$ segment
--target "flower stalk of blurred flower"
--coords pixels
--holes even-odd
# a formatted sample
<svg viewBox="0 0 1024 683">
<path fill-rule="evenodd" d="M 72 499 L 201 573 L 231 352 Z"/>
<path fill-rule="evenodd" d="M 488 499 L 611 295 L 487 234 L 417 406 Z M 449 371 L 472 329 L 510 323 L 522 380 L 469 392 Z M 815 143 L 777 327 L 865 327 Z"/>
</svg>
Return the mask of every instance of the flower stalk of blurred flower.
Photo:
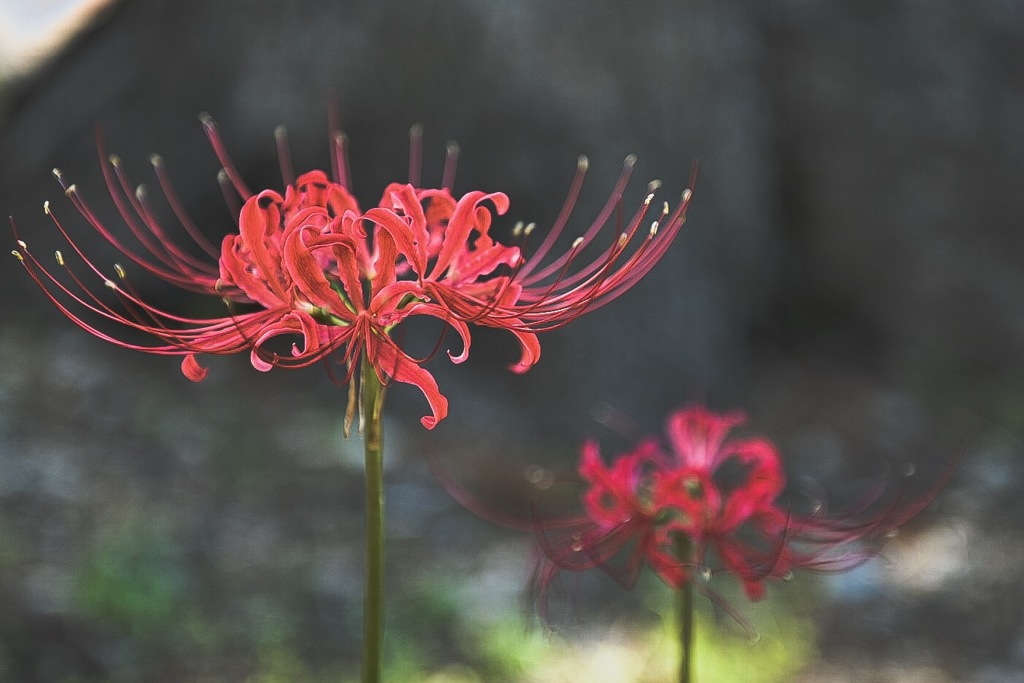
<svg viewBox="0 0 1024 683">
<path fill-rule="evenodd" d="M 740 581 L 749 600 L 763 599 L 768 579 L 791 579 L 794 570 L 844 571 L 860 564 L 875 554 L 863 541 L 882 538 L 918 514 L 933 498 L 951 473 L 951 468 L 925 496 L 905 502 L 902 495 L 869 513 L 882 494 L 873 490 L 853 513 L 828 517 L 820 504 L 811 505 L 808 513 L 797 512 L 780 502 L 786 481 L 779 453 L 771 442 L 761 437 L 729 438 L 729 433 L 745 421 L 741 413 L 717 414 L 697 405 L 672 412 L 666 423 L 667 441 L 647 436 L 607 466 L 595 441 L 583 445 L 578 471 L 586 487 L 582 497 L 583 515 L 533 522 L 543 553 L 535 574 L 535 589 L 542 615 L 548 619 L 548 590 L 559 572 L 600 568 L 624 585 L 631 588 L 645 564 L 675 591 L 680 640 L 680 681 L 690 682 L 693 670 L 693 592 L 695 586 L 751 633 L 753 629 L 740 612 L 707 586 L 716 574 L 730 574 Z"/>
<path fill-rule="evenodd" d="M 448 403 L 430 372 L 396 342 L 396 330 L 406 319 L 429 315 L 457 332 L 463 348 L 448 357 L 457 364 L 469 358 L 471 324 L 507 330 L 517 338 L 522 353 L 511 370 L 524 373 L 540 359 L 538 332 L 560 327 L 618 297 L 654 267 L 683 226 L 692 191 L 687 189 L 674 209 L 665 201 L 655 221 L 649 218 L 657 180 L 627 223 L 616 220 L 636 158 L 629 156 L 607 202 L 591 225 L 560 256 L 548 258 L 569 223 L 589 162 L 581 156 L 565 204 L 541 244 L 529 254 L 524 251 L 536 224 L 517 224 L 512 232 L 516 244 L 504 245 L 491 236 L 492 221 L 510 208 L 506 194 L 473 191 L 459 197 L 451 194 L 458 148 L 450 144 L 441 188 L 419 188 L 420 128 L 413 127 L 409 182 L 389 184 L 377 206 L 363 213 L 348 188 L 347 138 L 339 131 L 331 134 L 332 175 L 316 170 L 294 177 L 284 129 L 275 131 L 285 192 L 250 190 L 230 159 L 213 118 L 203 114 L 201 120 L 222 168 L 218 177 L 230 205 L 239 206 L 236 228 L 216 247 L 188 215 L 171 184 L 162 158 L 150 156 L 158 183 L 190 246 L 179 245 L 158 218 L 146 186 L 134 186 L 118 156 L 107 159 L 98 135 L 101 168 L 109 193 L 128 230 L 123 236 L 103 223 L 74 184 L 55 168 L 54 174 L 79 214 L 128 260 L 105 268 L 86 256 L 47 202 L 43 208 L 69 246 L 69 255 L 56 251 L 56 269 L 42 264 L 14 229 L 18 246 L 13 253 L 51 302 L 73 322 L 97 337 L 131 350 L 182 357 L 182 372 L 192 381 L 202 381 L 209 371 L 196 359 L 199 354 L 224 355 L 247 351 L 256 370 L 305 367 L 320 362 L 350 390 L 344 430 L 347 436 L 358 408 L 366 458 L 367 560 L 364 626 L 364 680 L 379 680 L 383 631 L 383 467 L 382 412 L 385 391 L 392 381 L 413 385 L 423 393 L 431 412 L 420 420 L 430 430 L 448 414 Z M 134 267 L 185 290 L 219 297 L 226 305 L 226 315 L 210 319 L 187 318 L 146 302 L 130 283 L 129 270 Z M 610 242 L 588 261 L 583 253 L 613 224 Z"/>
</svg>

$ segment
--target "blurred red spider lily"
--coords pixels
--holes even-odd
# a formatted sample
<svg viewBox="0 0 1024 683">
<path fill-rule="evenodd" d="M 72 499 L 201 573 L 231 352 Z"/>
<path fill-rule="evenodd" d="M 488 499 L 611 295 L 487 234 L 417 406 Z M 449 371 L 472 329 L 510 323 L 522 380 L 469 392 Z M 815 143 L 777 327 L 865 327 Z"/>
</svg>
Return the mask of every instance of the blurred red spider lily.
<svg viewBox="0 0 1024 683">
<path fill-rule="evenodd" d="M 849 513 L 829 517 L 819 502 L 806 513 L 797 513 L 779 501 L 786 482 L 779 454 L 772 442 L 760 437 L 730 438 L 728 433 L 745 421 L 742 413 L 716 414 L 700 406 L 691 406 L 673 412 L 666 422 L 666 441 L 650 436 L 606 466 L 594 441 L 583 445 L 578 471 L 587 488 L 582 496 L 583 515 L 553 520 L 536 518 L 534 526 L 543 554 L 535 572 L 535 590 L 542 613 L 547 618 L 548 590 L 558 573 L 600 568 L 628 588 L 634 584 L 645 562 L 671 588 L 678 589 L 691 582 L 745 627 L 750 628 L 743 616 L 706 585 L 716 573 L 733 574 L 741 583 L 749 600 L 763 599 L 767 580 L 791 578 L 794 570 L 807 569 L 830 572 L 849 570 L 876 555 L 865 542 L 885 537 L 926 508 L 953 471 L 951 467 L 927 494 L 907 502 L 902 494 L 881 505 L 882 487 L 872 491 Z"/>
<path fill-rule="evenodd" d="M 629 157 L 603 211 L 566 253 L 547 259 L 572 214 L 588 163 L 582 157 L 563 209 L 537 251 L 525 257 L 521 246 L 500 244 L 489 235 L 493 217 L 509 210 L 507 195 L 474 191 L 456 199 L 451 192 L 457 151 L 450 146 L 442 188 L 417 188 L 420 132 L 414 127 L 409 183 L 388 185 L 378 206 L 363 213 L 349 190 L 345 136 L 332 135 L 332 176 L 314 170 L 294 178 L 283 128 L 276 132 L 285 191 L 251 192 L 232 163 L 213 120 L 205 114 L 200 118 L 222 169 L 219 178 L 230 204 L 241 200 L 237 231 L 225 236 L 219 249 L 209 242 L 188 215 L 170 183 L 161 157 L 150 159 L 169 206 L 193 245 L 180 246 L 157 218 L 145 186 L 133 187 L 120 160 L 112 155 L 105 164 L 102 139 L 98 145 L 106 187 L 131 236 L 130 241 L 111 230 L 59 170 L 53 171 L 73 205 L 92 227 L 136 267 L 181 288 L 222 298 L 229 308 L 225 316 L 199 320 L 178 315 L 144 301 L 130 285 L 123 264 L 104 270 L 82 252 L 47 202 L 44 209 L 86 271 L 77 274 L 61 251 L 56 251 L 57 270 L 43 265 L 14 230 L 19 246 L 13 252 L 45 294 L 71 320 L 93 335 L 123 347 L 155 354 L 183 356 L 182 371 L 190 380 L 201 381 L 208 374 L 196 355 L 249 352 L 253 367 L 263 372 L 275 367 L 304 367 L 337 355 L 349 382 L 363 353 L 383 384 L 393 381 L 415 385 L 424 395 L 432 412 L 421 420 L 430 429 L 447 415 L 448 405 L 432 375 L 394 341 L 394 328 L 410 316 L 433 316 L 460 335 L 462 350 L 448 356 L 457 364 L 469 357 L 471 324 L 506 329 L 518 338 L 522 356 L 510 369 L 524 373 L 541 355 L 536 333 L 558 327 L 622 294 L 657 263 L 681 228 L 692 193 L 688 188 L 674 211 L 666 202 L 660 216 L 636 241 L 659 183 L 654 183 L 633 218 L 618 230 L 613 244 L 588 263 L 580 265 L 581 253 L 611 221 L 621 202 L 635 159 Z M 108 330 L 110 325 L 150 335 L 157 343 L 140 343 Z M 535 227 L 518 225 L 512 233 L 524 243 Z M 287 353 L 273 350 L 282 338 L 292 342 Z M 97 279 L 104 287 L 90 287 L 89 279 Z"/>
</svg>

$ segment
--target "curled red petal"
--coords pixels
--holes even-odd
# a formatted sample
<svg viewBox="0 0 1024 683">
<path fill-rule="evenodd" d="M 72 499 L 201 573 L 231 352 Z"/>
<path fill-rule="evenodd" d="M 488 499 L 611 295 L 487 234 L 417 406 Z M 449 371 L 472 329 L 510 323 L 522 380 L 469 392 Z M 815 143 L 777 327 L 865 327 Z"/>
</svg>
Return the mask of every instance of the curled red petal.
<svg viewBox="0 0 1024 683">
<path fill-rule="evenodd" d="M 462 350 L 457 354 L 453 355 L 450 349 L 446 352 L 454 364 L 460 364 L 468 359 L 471 345 L 471 337 L 468 325 L 461 320 L 455 317 L 445 308 L 436 304 L 417 303 L 410 306 L 405 310 L 405 315 L 426 315 L 437 318 L 453 328 L 460 337 L 462 344 Z"/>
<path fill-rule="evenodd" d="M 259 348 L 253 347 L 250 353 L 250 357 L 251 365 L 257 370 L 261 372 L 268 372 L 274 367 L 273 364 L 267 361 L 260 356 Z"/>
<path fill-rule="evenodd" d="M 539 361 L 541 353 L 541 347 L 537 335 L 531 332 L 515 329 L 508 330 L 516 337 L 520 344 L 521 356 L 517 362 L 509 366 L 509 370 L 517 374 L 523 374 L 531 368 Z"/>
<path fill-rule="evenodd" d="M 193 382 L 201 382 L 208 376 L 209 369 L 199 364 L 196 358 L 195 354 L 189 353 L 183 357 L 181 368 L 184 375 Z"/>
<path fill-rule="evenodd" d="M 433 279 L 440 278 L 460 252 L 465 250 L 467 241 L 474 229 L 485 235 L 490 225 L 491 211 L 480 204 L 488 200 L 493 203 L 498 214 L 504 214 L 509 206 L 508 196 L 502 193 L 486 193 L 478 191 L 468 193 L 458 200 L 445 232 L 440 251 L 429 277 Z"/>
<path fill-rule="evenodd" d="M 395 381 L 416 386 L 428 401 L 432 414 L 421 418 L 421 422 L 425 428 L 432 429 L 448 415 L 448 401 L 440 392 L 437 384 L 432 375 L 401 350 L 388 338 L 381 339 L 373 338 L 367 344 L 371 362 L 381 379 L 390 378 Z"/>
<path fill-rule="evenodd" d="M 667 421 L 666 430 L 672 449 L 681 462 L 692 467 L 712 470 L 721 462 L 721 446 L 728 432 L 734 427 L 744 422 L 744 416 L 739 412 L 722 415 L 713 413 L 702 406 L 689 406 L 671 414 Z"/>
</svg>

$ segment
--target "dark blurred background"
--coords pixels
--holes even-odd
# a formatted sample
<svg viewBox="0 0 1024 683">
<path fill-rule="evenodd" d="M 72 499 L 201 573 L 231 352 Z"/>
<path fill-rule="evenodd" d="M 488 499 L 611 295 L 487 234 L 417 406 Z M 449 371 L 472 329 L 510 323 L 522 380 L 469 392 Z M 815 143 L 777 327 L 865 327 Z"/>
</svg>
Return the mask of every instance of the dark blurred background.
<svg viewBox="0 0 1024 683">
<path fill-rule="evenodd" d="M 417 392 L 396 387 L 387 404 L 391 671 L 392 680 L 575 680 L 591 664 L 593 680 L 666 680 L 671 647 L 659 641 L 666 594 L 651 580 L 629 595 L 597 576 L 584 579 L 556 637 L 529 628 L 518 597 L 529 575 L 529 537 L 483 523 L 450 501 L 428 472 L 427 457 L 490 505 L 517 510 L 537 494 L 535 468 L 571 468 L 584 437 L 622 446 L 632 430 L 657 431 L 670 408 L 692 401 L 747 411 L 753 428 L 781 445 L 794 483 L 810 477 L 843 503 L 910 461 L 923 489 L 956 457 L 960 468 L 930 509 L 887 546 L 882 558 L 851 574 L 772 587 L 754 647 L 721 615 L 705 612 L 707 680 L 892 681 L 1016 681 L 1024 677 L 1022 444 L 1024 428 L 1024 4 L 1012 0 L 673 2 L 324 1 L 127 0 L 109 3 L 56 54 L 0 82 L 0 206 L 39 255 L 59 246 L 41 204 L 48 198 L 84 249 L 114 259 L 63 197 L 49 170 L 57 165 L 118 230 L 96 161 L 95 124 L 138 182 L 155 183 L 145 155 L 160 151 L 191 214 L 214 240 L 233 226 L 215 179 L 218 166 L 195 116 L 205 110 L 217 117 L 234 160 L 253 187 L 279 187 L 272 129 L 287 124 L 297 168 L 326 166 L 328 104 L 335 101 L 350 142 L 355 194 L 369 207 L 388 181 L 406 179 L 409 125 L 425 125 L 424 181 L 439 183 L 447 139 L 462 145 L 456 189 L 504 190 L 513 204 L 502 231 L 519 219 L 550 225 L 560 207 L 580 153 L 590 156 L 590 175 L 572 226 L 580 233 L 599 209 L 627 153 L 640 156 L 626 208 L 639 203 L 648 178 L 664 180 L 663 197 L 674 203 L 697 159 L 701 169 L 687 227 L 657 269 L 620 300 L 542 339 L 543 360 L 524 377 L 503 370 L 517 355 L 512 337 L 487 330 L 474 335 L 473 356 L 459 368 L 439 357 L 431 366 L 451 404 L 450 418 L 429 434 L 417 422 L 427 408 Z M 345 395 L 317 370 L 260 375 L 241 357 L 210 360 L 210 379 L 193 386 L 174 361 L 118 350 L 73 327 L 40 294 L 13 257 L 0 264 L 3 305 L 0 350 L 0 681 L 313 681 L 354 675 L 359 649 L 362 505 L 359 441 L 340 438 Z M 201 304 L 139 281 L 148 296 L 186 311 Z M 756 674 L 728 673 L 737 660 L 753 663 Z"/>
</svg>

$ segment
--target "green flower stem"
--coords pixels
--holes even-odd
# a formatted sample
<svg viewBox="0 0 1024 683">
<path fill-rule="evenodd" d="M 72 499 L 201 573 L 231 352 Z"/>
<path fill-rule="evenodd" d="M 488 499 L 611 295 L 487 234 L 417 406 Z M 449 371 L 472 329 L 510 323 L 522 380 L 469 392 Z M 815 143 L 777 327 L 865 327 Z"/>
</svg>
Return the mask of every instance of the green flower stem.
<svg viewBox="0 0 1024 683">
<path fill-rule="evenodd" d="M 384 626 L 384 503 L 383 440 L 382 418 L 383 388 L 372 366 L 364 355 L 360 375 L 365 465 L 366 519 L 366 557 L 364 607 L 364 638 L 363 683 L 379 683 L 381 676 L 382 647 Z"/>
<path fill-rule="evenodd" d="M 679 631 L 680 647 L 680 658 L 679 679 L 680 683 L 691 683 L 694 657 L 694 623 L 693 575 L 675 593 L 676 617 Z M 676 541 L 676 553 L 679 560 L 684 566 L 690 565 L 690 542 L 685 536 L 679 535 Z"/>
</svg>

